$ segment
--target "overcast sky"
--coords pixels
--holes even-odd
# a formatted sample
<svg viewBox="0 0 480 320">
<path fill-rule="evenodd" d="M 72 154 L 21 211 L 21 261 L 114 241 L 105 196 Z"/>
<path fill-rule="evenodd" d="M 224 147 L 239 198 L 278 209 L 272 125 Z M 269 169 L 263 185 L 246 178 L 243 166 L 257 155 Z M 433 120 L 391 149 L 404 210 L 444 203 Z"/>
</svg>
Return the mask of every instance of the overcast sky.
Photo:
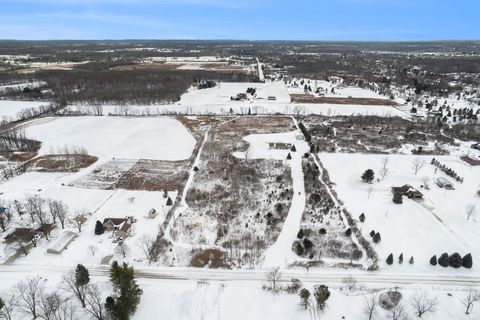
<svg viewBox="0 0 480 320">
<path fill-rule="evenodd" d="M 0 0 L 0 39 L 207 39 L 288 40 L 427 40 L 480 39 L 480 0 L 294 0 L 288 1 L 258 0 L 63 0 Z"/>
</svg>

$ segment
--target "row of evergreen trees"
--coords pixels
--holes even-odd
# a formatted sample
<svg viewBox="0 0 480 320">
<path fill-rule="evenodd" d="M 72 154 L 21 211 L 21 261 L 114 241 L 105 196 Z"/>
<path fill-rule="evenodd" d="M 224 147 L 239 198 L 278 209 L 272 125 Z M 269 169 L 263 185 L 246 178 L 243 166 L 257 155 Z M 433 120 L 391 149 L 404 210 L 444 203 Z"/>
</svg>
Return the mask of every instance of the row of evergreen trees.
<svg viewBox="0 0 480 320">
<path fill-rule="evenodd" d="M 437 260 L 437 256 L 435 254 L 430 260 L 430 264 L 434 266 L 439 265 L 443 267 L 446 267 L 451 266 L 455 268 L 465 267 L 466 268 L 472 268 L 473 264 L 473 260 L 471 255 L 470 253 L 466 254 L 463 258 L 458 252 L 448 255 L 448 253 L 443 253 Z"/>
<path fill-rule="evenodd" d="M 386 262 L 388 265 L 392 265 L 394 261 L 393 253 L 389 254 L 386 260 Z M 404 259 L 403 257 L 403 253 L 401 253 L 398 258 L 398 263 L 401 264 L 402 264 Z M 409 263 L 412 264 L 414 264 L 414 258 L 412 255 L 410 259 L 409 258 Z"/>
</svg>

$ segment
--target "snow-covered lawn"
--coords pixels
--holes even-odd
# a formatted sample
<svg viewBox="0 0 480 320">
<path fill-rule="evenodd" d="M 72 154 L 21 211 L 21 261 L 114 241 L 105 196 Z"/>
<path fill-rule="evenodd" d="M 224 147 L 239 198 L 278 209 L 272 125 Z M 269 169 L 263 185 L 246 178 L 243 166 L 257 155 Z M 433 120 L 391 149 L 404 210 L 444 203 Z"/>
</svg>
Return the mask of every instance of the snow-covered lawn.
<svg viewBox="0 0 480 320">
<path fill-rule="evenodd" d="M 26 127 L 26 135 L 30 138 L 42 141 L 42 146 L 39 154 L 62 152 L 65 147 L 71 148 L 85 148 L 90 155 L 101 157 L 132 159 L 179 160 L 189 159 L 196 142 L 192 135 L 179 121 L 168 117 L 146 118 L 102 117 L 87 116 L 89 117 L 67 117 L 42 119 L 30 122 Z"/>
<path fill-rule="evenodd" d="M 36 195 L 48 199 L 60 200 L 68 206 L 68 217 L 71 218 L 76 212 L 84 212 L 91 214 L 78 236 L 61 255 L 46 254 L 46 251 L 63 232 L 59 225 L 53 230 L 49 242 L 42 238 L 37 248 L 32 249 L 28 255 L 19 259 L 17 263 L 36 263 L 40 262 L 48 264 L 69 264 L 74 263 L 99 264 L 104 256 L 115 254 L 115 246 L 112 242 L 111 233 L 107 232 L 100 236 L 96 236 L 93 231 L 97 220 L 102 221 L 106 218 L 124 218 L 131 215 L 137 220 L 133 225 L 133 231 L 132 236 L 126 239 L 125 243 L 129 248 L 127 257 L 129 261 L 144 259 L 144 255 L 140 247 L 140 239 L 144 236 L 156 236 L 158 229 L 170 207 L 166 206 L 167 198 L 163 197 L 163 192 L 136 191 L 124 190 L 108 190 L 86 189 L 67 186 L 68 182 L 78 174 L 28 172 L 0 184 L 0 191 L 3 200 L 16 200 L 23 201 L 26 197 Z M 6 259 L 9 254 L 9 249 L 4 242 L 0 242 L 0 259 Z M 154 219 L 148 219 L 147 215 L 150 209 L 155 209 L 158 213 Z M 74 226 L 67 222 L 66 230 L 78 232 Z M 176 192 L 169 192 L 169 197 L 176 199 Z M 89 246 L 95 247 L 95 256 L 91 252 Z M 23 223 L 16 216 L 16 223 Z M 24 221 L 28 222 L 30 218 L 25 216 Z M 124 258 L 120 256 L 116 259 Z"/>
<path fill-rule="evenodd" d="M 139 305 L 132 319 L 137 320 L 150 320 L 156 313 L 166 320 L 189 320 L 194 319 L 215 320 L 219 319 L 240 320 L 248 319 L 253 320 L 275 319 L 284 320 L 313 319 L 343 319 L 348 320 L 369 319 L 365 312 L 365 301 L 375 293 L 379 295 L 393 289 L 395 285 L 367 285 L 353 291 L 348 291 L 342 283 L 304 283 L 303 285 L 313 294 L 313 285 L 324 284 L 328 286 L 331 294 L 326 303 L 326 308 L 322 311 L 316 308 L 312 294 L 311 306 L 306 309 L 301 306 L 299 295 L 282 292 L 275 294 L 261 289 L 262 282 L 254 281 L 216 281 L 200 282 L 188 280 L 165 280 L 141 278 L 136 280 L 143 291 Z M 454 287 L 402 285 L 397 288 L 402 295 L 400 303 L 409 319 L 417 318 L 411 302 L 412 297 L 422 291 L 426 296 L 438 299 L 434 312 L 424 314 L 421 319 L 428 320 L 461 320 L 474 319 L 480 314 L 477 301 L 470 315 L 465 315 L 465 308 L 462 302 L 467 294 L 466 288 Z M 62 272 L 52 273 L 55 271 L 41 269 L 28 275 L 32 277 L 38 275 L 46 279 L 45 284 L 49 292 L 55 290 L 60 285 Z M 18 282 L 25 279 L 27 274 L 20 272 L 6 272 L 0 279 L 4 288 L 8 290 Z M 91 275 L 91 283 L 98 285 L 104 298 L 109 295 L 112 289 L 106 277 Z M 391 319 L 392 312 L 385 310 L 378 306 L 375 315 L 375 319 Z M 89 319 L 88 315 L 84 314 L 82 308 L 78 307 L 76 314 L 80 319 Z M 23 317 L 19 312 L 16 316 Z"/>
<path fill-rule="evenodd" d="M 319 157 L 328 171 L 340 199 L 353 216 L 357 217 L 364 212 L 367 220 L 359 225 L 365 237 L 370 238 L 369 234 L 372 229 L 380 233 L 382 238 L 380 243 L 374 246 L 379 256 L 381 269 L 409 272 L 416 271 L 439 273 L 443 272 L 478 273 L 480 269 L 474 262 L 473 270 L 435 267 L 429 265 L 430 258 L 434 255 L 440 256 L 443 252 L 451 253 L 458 252 L 462 255 L 472 253 L 474 261 L 480 257 L 478 226 L 480 222 L 475 216 L 467 221 L 466 206 L 473 204 L 480 209 L 480 198 L 473 196 L 480 180 L 480 168 L 470 167 L 454 156 L 435 157 L 441 162 L 454 169 L 464 180 L 463 184 L 455 182 L 455 190 L 449 191 L 439 188 L 434 182 L 434 178 L 441 176 L 452 179 L 430 164 L 432 156 L 419 157 L 426 163 L 415 176 L 411 162 L 418 157 L 409 155 L 388 155 L 388 174 L 384 180 L 370 184 L 362 182 L 360 176 L 368 167 L 375 171 L 377 180 L 385 156 L 377 155 L 320 153 Z M 411 200 L 404 197 L 403 204 L 397 205 L 392 202 L 391 186 L 401 186 L 407 183 L 424 193 L 424 200 L 418 201 Z M 384 261 L 391 252 L 396 259 L 402 252 L 405 260 L 401 266 L 395 262 L 391 267 Z M 431 190 L 420 188 L 425 178 Z M 416 263 L 412 266 L 407 262 L 412 255 Z"/>
</svg>

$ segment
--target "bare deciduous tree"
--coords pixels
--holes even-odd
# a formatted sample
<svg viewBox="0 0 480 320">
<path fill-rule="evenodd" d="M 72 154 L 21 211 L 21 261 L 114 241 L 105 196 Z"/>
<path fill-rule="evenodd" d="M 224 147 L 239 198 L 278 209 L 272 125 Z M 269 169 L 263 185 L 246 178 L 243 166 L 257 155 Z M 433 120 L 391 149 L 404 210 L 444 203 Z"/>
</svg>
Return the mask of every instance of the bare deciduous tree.
<svg viewBox="0 0 480 320">
<path fill-rule="evenodd" d="M 425 189 L 429 189 L 429 184 L 430 178 L 427 176 L 423 176 L 422 179 L 422 183 Z"/>
<path fill-rule="evenodd" d="M 94 104 L 93 107 L 94 115 L 98 116 L 102 116 L 103 114 L 103 106 L 100 104 Z"/>
<path fill-rule="evenodd" d="M 466 209 L 467 220 L 471 220 L 469 219 L 474 215 L 475 215 L 476 210 L 476 206 L 473 204 L 471 204 L 467 206 Z"/>
<path fill-rule="evenodd" d="M 14 200 L 13 203 L 13 207 L 15 211 L 17 213 L 21 220 L 23 220 L 23 215 L 25 214 L 25 210 L 23 206 L 18 200 Z"/>
<path fill-rule="evenodd" d="M 47 293 L 40 296 L 39 304 L 39 317 L 45 320 L 54 320 L 58 319 L 57 314 L 60 308 L 62 301 L 58 294 L 54 292 L 55 293 Z"/>
<path fill-rule="evenodd" d="M 95 254 L 97 251 L 97 247 L 93 245 L 89 245 L 87 248 L 91 255 L 94 256 L 95 256 Z"/>
<path fill-rule="evenodd" d="M 371 186 L 370 185 L 367 189 L 367 194 L 368 194 L 367 198 L 369 199 L 373 191 L 373 187 Z"/>
<path fill-rule="evenodd" d="M 384 180 L 387 175 L 389 171 L 388 167 L 389 159 L 388 157 L 384 157 L 382 160 L 382 167 L 379 171 L 380 179 L 383 180 Z"/>
<path fill-rule="evenodd" d="M 0 319 L 9 320 L 13 320 L 13 314 L 18 305 L 18 298 L 13 294 L 5 294 L 0 296 Z"/>
<path fill-rule="evenodd" d="M 77 314 L 76 309 L 77 309 L 73 302 L 70 300 L 65 300 L 60 304 L 56 317 L 58 317 L 54 320 L 71 320 L 80 319 L 75 315 Z"/>
<path fill-rule="evenodd" d="M 378 304 L 378 299 L 376 294 L 372 294 L 368 296 L 365 296 L 364 311 L 366 315 L 368 320 L 374 320 L 377 314 Z"/>
<path fill-rule="evenodd" d="M 46 216 L 44 213 L 44 199 L 40 197 L 36 196 L 29 196 L 26 201 L 24 207 L 25 205 L 25 210 L 30 216 L 33 224 L 34 221 L 35 223 L 35 218 L 38 214 L 40 211 L 40 216 L 42 217 Z"/>
<path fill-rule="evenodd" d="M 398 304 L 392 308 L 391 313 L 391 319 L 394 320 L 406 320 L 409 318 L 407 312 L 405 308 L 402 304 Z"/>
<path fill-rule="evenodd" d="M 348 289 L 349 290 L 351 291 L 355 289 L 357 284 L 357 280 L 351 275 L 349 275 L 349 276 L 343 279 L 343 283 L 345 284 Z"/>
<path fill-rule="evenodd" d="M 21 281 L 16 285 L 15 289 L 18 293 L 19 305 L 19 309 L 24 313 L 31 316 L 35 319 L 38 317 L 39 309 L 39 305 L 41 298 L 45 293 L 45 289 L 43 281 L 39 276 L 31 278 L 27 278 L 26 280 Z"/>
<path fill-rule="evenodd" d="M 94 284 L 89 286 L 86 296 L 86 306 L 85 310 L 91 315 L 93 319 L 100 320 L 106 320 L 105 304 L 104 300 L 99 289 L 96 284 Z"/>
<path fill-rule="evenodd" d="M 85 213 L 83 212 L 77 212 L 72 218 L 70 221 L 72 225 L 73 224 L 77 229 L 79 233 L 80 232 L 82 231 L 82 226 L 86 223 L 87 219 L 87 217 Z"/>
<path fill-rule="evenodd" d="M 414 172 L 414 173 L 416 176 L 418 172 L 421 168 L 422 169 L 425 164 L 425 162 L 422 158 L 418 157 L 414 159 L 413 158 L 412 164 L 412 168 Z"/>
<path fill-rule="evenodd" d="M 140 246 L 149 262 L 156 262 L 166 246 L 168 245 L 168 242 L 164 239 L 158 240 L 157 237 L 144 235 L 140 240 L 139 246 Z"/>
<path fill-rule="evenodd" d="M 49 200 L 48 204 L 49 204 L 50 213 L 53 219 L 53 222 L 56 223 L 56 219 L 58 219 L 61 225 L 62 229 L 64 229 L 67 212 L 67 207 L 62 201 L 54 200 Z"/>
<path fill-rule="evenodd" d="M 278 267 L 274 267 L 276 268 L 271 268 L 267 273 L 267 281 L 274 292 L 278 291 L 277 284 L 281 276 L 280 268 Z"/>
<path fill-rule="evenodd" d="M 466 308 L 465 312 L 466 314 L 470 314 L 471 309 L 473 308 L 473 304 L 478 301 L 480 300 L 480 292 L 471 288 L 470 288 L 468 293 L 466 297 L 462 300 L 462 303 Z"/>
<path fill-rule="evenodd" d="M 77 282 L 76 276 L 74 271 L 72 271 L 67 274 L 63 276 L 63 289 L 67 292 L 74 298 L 78 299 L 82 306 L 83 307 L 87 306 L 86 305 L 86 297 L 89 285 L 79 285 Z"/>
<path fill-rule="evenodd" d="M 422 317 L 423 315 L 424 314 L 430 312 L 434 312 L 437 304 L 437 300 L 436 297 L 432 298 L 427 296 L 423 291 L 419 291 L 410 299 L 411 305 L 418 317 Z"/>
</svg>

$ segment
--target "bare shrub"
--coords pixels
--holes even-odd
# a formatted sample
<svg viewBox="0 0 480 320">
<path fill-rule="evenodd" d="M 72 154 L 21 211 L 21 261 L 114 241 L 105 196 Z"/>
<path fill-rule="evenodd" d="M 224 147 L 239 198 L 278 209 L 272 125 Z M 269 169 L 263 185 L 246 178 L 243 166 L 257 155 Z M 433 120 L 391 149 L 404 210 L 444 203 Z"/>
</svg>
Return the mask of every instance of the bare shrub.
<svg viewBox="0 0 480 320">
<path fill-rule="evenodd" d="M 436 297 L 431 298 L 426 295 L 423 291 L 419 291 L 410 299 L 411 305 L 418 317 L 422 317 L 425 313 L 432 313 L 434 312 L 437 305 L 437 301 Z"/>
</svg>

